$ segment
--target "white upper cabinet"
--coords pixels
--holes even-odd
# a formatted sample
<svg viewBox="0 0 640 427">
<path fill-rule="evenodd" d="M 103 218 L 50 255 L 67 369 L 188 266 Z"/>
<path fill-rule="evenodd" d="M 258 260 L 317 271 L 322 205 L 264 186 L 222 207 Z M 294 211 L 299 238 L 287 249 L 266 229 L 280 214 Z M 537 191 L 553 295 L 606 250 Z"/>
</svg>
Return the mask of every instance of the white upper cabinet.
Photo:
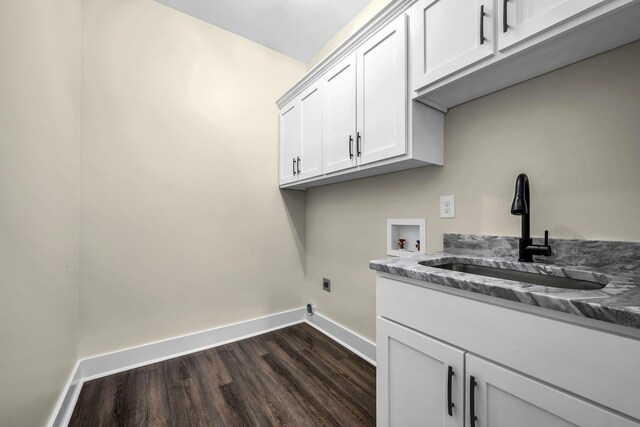
<svg viewBox="0 0 640 427">
<path fill-rule="evenodd" d="M 356 161 L 354 152 L 355 148 L 356 128 L 356 60 L 355 54 L 351 54 L 323 76 L 323 133 L 323 165 L 324 173 L 329 173 L 356 166 Z"/>
<path fill-rule="evenodd" d="M 320 81 L 311 86 L 300 95 L 282 108 L 280 112 L 280 185 L 294 183 L 300 180 L 322 175 L 322 94 Z"/>
<path fill-rule="evenodd" d="M 301 189 L 429 165 L 442 165 L 444 156 L 444 113 L 449 108 L 554 70 L 640 38 L 640 0 L 417 0 L 391 0 L 383 10 L 317 65 L 300 81 L 277 101 L 280 112 L 280 187 Z"/>
<path fill-rule="evenodd" d="M 374 35 L 344 60 L 332 68 L 324 77 L 324 120 L 323 124 L 324 150 L 324 172 L 328 173 L 387 159 L 407 153 L 407 23 L 406 16 L 402 15 Z"/>
<path fill-rule="evenodd" d="M 594 7 L 611 0 L 498 0 L 499 4 L 498 11 L 498 46 L 501 51 L 515 44 L 576 16 Z"/>
<path fill-rule="evenodd" d="M 323 173 L 329 173 L 377 162 L 408 154 L 407 124 L 408 120 L 407 61 L 407 16 L 402 14 L 367 40 L 358 49 L 336 65 L 323 76 Z"/>
<path fill-rule="evenodd" d="M 356 153 L 358 164 L 366 164 L 406 154 L 407 150 L 407 18 L 403 15 L 375 35 L 357 50 L 357 120 Z"/>
<path fill-rule="evenodd" d="M 495 41 L 494 34 L 494 0 L 420 0 L 411 7 L 412 35 L 412 89 L 416 91 L 476 63 L 494 55 Z"/>
<path fill-rule="evenodd" d="M 372 25 L 364 32 L 358 32 L 344 45 L 309 72 L 306 77 L 279 100 L 281 153 L 280 186 L 284 188 L 301 189 L 423 166 L 443 164 L 444 138 L 444 117 L 442 112 L 410 99 L 409 83 L 409 14 L 405 10 Z"/>
<path fill-rule="evenodd" d="M 296 180 L 298 175 L 298 164 L 300 137 L 299 126 L 299 109 L 296 99 L 280 110 L 280 184 L 288 183 Z"/>
<path fill-rule="evenodd" d="M 443 111 L 460 104 L 546 73 L 640 38 L 640 0 L 419 0 L 411 8 L 411 48 L 410 53 L 412 98 Z"/>
<path fill-rule="evenodd" d="M 317 176 L 322 173 L 322 166 L 323 150 L 322 141 L 323 135 L 322 122 L 322 92 L 320 82 L 313 85 L 300 95 L 299 109 L 300 131 L 300 160 L 298 160 L 300 172 L 298 176 L 300 180 Z"/>
</svg>

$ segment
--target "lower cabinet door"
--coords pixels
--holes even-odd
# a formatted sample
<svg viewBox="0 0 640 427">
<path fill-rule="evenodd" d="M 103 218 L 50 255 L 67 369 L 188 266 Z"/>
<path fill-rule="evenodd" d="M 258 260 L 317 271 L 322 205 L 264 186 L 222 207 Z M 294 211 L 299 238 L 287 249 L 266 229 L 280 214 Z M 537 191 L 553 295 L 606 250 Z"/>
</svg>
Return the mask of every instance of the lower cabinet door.
<svg viewBox="0 0 640 427">
<path fill-rule="evenodd" d="M 463 427 L 464 416 L 464 352 L 456 348 L 379 317 L 377 321 L 377 425 L 405 427 L 420 426 L 430 426 Z"/>
<path fill-rule="evenodd" d="M 467 385 L 466 415 L 468 427 L 541 427 L 563 427 L 570 426 L 593 427 L 625 427 L 638 426 L 639 424 L 552 387 L 467 353 L 466 357 Z M 550 366 L 549 369 L 562 369 L 563 364 L 572 361 L 557 361 L 557 366 Z"/>
</svg>

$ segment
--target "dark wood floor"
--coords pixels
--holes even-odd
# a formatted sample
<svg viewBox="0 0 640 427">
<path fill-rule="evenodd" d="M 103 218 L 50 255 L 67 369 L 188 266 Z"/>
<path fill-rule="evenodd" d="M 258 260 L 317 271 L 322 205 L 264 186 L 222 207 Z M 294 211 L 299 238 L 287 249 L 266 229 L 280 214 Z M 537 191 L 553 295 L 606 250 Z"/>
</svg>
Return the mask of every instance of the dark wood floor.
<svg viewBox="0 0 640 427">
<path fill-rule="evenodd" d="M 294 326 L 226 345 L 120 373 L 84 383 L 69 426 L 327 426 L 375 425 L 375 367 L 306 324 Z"/>
</svg>

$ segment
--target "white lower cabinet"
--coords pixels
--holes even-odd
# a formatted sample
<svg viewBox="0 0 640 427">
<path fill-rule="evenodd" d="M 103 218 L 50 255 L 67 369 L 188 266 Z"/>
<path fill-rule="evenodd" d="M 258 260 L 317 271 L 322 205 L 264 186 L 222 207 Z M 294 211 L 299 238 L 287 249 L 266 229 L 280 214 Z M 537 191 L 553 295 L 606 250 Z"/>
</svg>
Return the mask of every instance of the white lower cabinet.
<svg viewBox="0 0 640 427">
<path fill-rule="evenodd" d="M 465 354 L 468 396 L 466 411 L 468 426 L 515 427 L 567 427 L 574 426 L 591 427 L 638 426 L 614 413 L 513 371 L 470 354 Z"/>
<path fill-rule="evenodd" d="M 450 346 L 387 320 L 377 318 L 377 341 L 378 345 L 377 366 L 378 393 L 377 400 L 377 417 L 379 426 L 424 426 L 463 427 L 464 393 L 464 352 L 454 347 Z"/>
<path fill-rule="evenodd" d="M 425 288 L 417 284 L 377 277 L 377 426 L 492 427 L 625 427 L 640 426 L 640 420 L 635 417 L 640 403 L 640 390 L 637 385 L 640 341 L 556 321 Z M 563 349 L 553 347 L 558 338 L 566 341 Z M 608 361 L 602 354 L 611 354 Z M 503 325 L 496 328 L 491 322 Z"/>
</svg>

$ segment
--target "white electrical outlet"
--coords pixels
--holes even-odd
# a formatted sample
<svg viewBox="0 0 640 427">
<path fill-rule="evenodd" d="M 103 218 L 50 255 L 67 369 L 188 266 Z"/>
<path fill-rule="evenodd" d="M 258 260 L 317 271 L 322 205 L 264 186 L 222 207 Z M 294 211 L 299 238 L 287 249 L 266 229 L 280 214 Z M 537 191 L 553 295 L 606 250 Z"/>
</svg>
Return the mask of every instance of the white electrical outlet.
<svg viewBox="0 0 640 427">
<path fill-rule="evenodd" d="M 440 218 L 455 218 L 455 200 L 454 195 L 450 195 L 446 196 L 440 196 Z"/>
</svg>

